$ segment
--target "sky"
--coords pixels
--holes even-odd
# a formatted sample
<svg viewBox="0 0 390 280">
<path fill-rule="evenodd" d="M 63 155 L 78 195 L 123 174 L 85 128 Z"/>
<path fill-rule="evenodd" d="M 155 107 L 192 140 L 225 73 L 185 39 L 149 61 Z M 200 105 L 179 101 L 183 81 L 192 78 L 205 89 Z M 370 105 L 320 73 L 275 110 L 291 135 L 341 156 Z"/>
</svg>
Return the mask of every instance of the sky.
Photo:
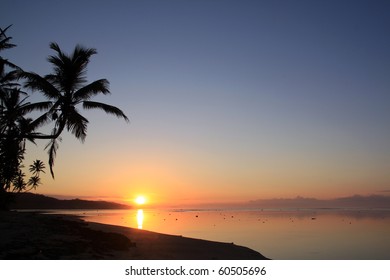
<svg viewBox="0 0 390 280">
<path fill-rule="evenodd" d="M 18 46 L 1 54 L 25 70 L 45 75 L 52 71 L 46 59 L 52 52 L 49 48 L 49 42 L 57 42 L 65 52 L 71 53 L 76 44 L 96 48 L 99 53 L 92 57 L 88 70 L 88 82 L 106 77 L 110 82 L 111 95 L 95 99 L 121 108 L 130 119 L 130 124 L 99 111 L 83 111 L 90 122 L 86 141 L 82 144 L 68 133 L 63 134 L 55 165 L 55 181 L 47 174 L 37 192 L 56 196 L 93 198 L 130 202 L 139 194 L 145 195 L 151 205 L 181 205 L 201 203 L 241 202 L 256 199 L 289 198 L 299 196 L 326 199 L 351 195 L 387 194 L 390 189 L 390 2 L 377 0 L 299 1 L 232 1 L 228 0 L 192 1 L 167 0 L 163 1 L 34 1 L 4 0 L 0 5 L 0 26 L 14 25 L 7 32 Z M 28 145 L 25 166 L 37 158 L 47 162 L 46 141 L 40 141 L 37 146 Z M 32 94 L 30 101 L 43 101 L 42 95 L 37 92 Z"/>
</svg>

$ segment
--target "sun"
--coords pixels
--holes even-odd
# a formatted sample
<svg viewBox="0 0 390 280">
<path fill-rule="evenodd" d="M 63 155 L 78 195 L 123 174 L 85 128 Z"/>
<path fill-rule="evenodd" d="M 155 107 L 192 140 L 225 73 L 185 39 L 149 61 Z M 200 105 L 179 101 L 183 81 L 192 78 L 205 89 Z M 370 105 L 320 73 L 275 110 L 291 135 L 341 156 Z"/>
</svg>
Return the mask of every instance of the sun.
<svg viewBox="0 0 390 280">
<path fill-rule="evenodd" d="M 140 195 L 141 196 L 137 196 L 135 200 L 135 203 L 139 205 L 142 205 L 146 203 L 146 198 L 144 196 Z"/>
</svg>

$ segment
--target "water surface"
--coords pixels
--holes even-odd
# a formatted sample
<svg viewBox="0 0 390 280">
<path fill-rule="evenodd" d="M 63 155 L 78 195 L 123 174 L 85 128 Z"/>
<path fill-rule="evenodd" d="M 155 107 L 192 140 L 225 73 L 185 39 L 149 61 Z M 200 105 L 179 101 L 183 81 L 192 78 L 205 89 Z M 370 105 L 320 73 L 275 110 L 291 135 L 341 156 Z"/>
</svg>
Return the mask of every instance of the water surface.
<svg viewBox="0 0 390 280">
<path fill-rule="evenodd" d="M 157 232 L 224 242 L 232 242 L 236 244 L 246 246 L 258 251 L 267 257 L 274 259 L 370 259 L 390 259 L 390 210 L 384 210 L 228 210 L 176 210 L 137 209 L 133 210 L 81 210 L 61 211 L 61 213 L 75 214 L 80 215 L 87 221 L 138 228 Z"/>
</svg>

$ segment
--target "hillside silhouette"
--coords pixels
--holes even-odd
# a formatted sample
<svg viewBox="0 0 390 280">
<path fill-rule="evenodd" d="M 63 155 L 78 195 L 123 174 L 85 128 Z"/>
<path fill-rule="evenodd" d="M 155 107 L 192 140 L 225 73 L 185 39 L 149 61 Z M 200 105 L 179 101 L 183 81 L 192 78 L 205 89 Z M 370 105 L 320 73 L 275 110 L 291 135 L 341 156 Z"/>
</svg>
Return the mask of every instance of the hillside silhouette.
<svg viewBox="0 0 390 280">
<path fill-rule="evenodd" d="M 66 200 L 62 200 L 38 194 L 28 193 L 20 193 L 15 196 L 15 199 L 11 206 L 12 209 L 130 209 L 132 206 L 112 202 L 102 201 L 95 201 L 76 199 Z"/>
<path fill-rule="evenodd" d="M 333 199 L 325 200 L 318 199 L 314 198 L 307 198 L 299 196 L 295 198 L 285 199 L 281 198 L 277 199 L 263 199 L 253 200 L 248 203 L 248 207 L 269 208 L 368 208 L 366 209 L 375 208 L 381 208 L 390 209 L 390 196 L 376 195 L 363 196 L 361 195 L 352 195 L 354 196 L 342 197 Z"/>
</svg>

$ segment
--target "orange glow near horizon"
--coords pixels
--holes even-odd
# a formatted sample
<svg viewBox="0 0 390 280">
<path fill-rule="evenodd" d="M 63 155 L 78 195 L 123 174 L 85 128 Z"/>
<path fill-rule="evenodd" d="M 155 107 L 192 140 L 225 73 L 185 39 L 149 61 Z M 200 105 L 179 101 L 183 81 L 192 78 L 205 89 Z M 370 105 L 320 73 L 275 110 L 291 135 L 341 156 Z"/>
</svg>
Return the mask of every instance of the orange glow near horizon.
<svg viewBox="0 0 390 280">
<path fill-rule="evenodd" d="M 226 204 L 245 203 L 252 200 L 263 199 L 294 198 L 298 196 L 307 198 L 330 199 L 358 194 L 363 195 L 371 195 L 370 189 L 371 183 L 364 183 L 364 178 L 350 179 L 347 175 L 343 176 L 335 174 L 331 177 L 323 174 L 332 172 L 328 169 L 315 171 L 309 169 L 307 174 L 301 170 L 280 170 L 284 175 L 279 177 L 279 172 L 271 171 L 271 167 L 261 165 L 236 165 L 227 161 L 206 164 L 196 157 L 187 158 L 172 154 L 167 155 L 156 154 L 157 160 L 150 155 L 143 161 L 141 155 L 132 160 L 134 164 L 123 162 L 119 169 L 115 170 L 109 169 L 105 171 L 98 169 L 93 173 L 100 174 L 115 174 L 115 176 L 99 176 L 100 181 L 86 180 L 86 177 L 79 173 L 81 169 L 73 169 L 74 165 L 66 164 L 62 161 L 57 164 L 62 168 L 55 181 L 50 178 L 44 178 L 45 186 L 38 188 L 36 192 L 50 196 L 54 194 L 73 198 L 104 200 L 127 204 L 140 208 L 154 208 L 195 207 L 199 205 L 209 207 L 214 204 Z M 379 185 L 383 185 L 387 182 L 382 178 L 375 182 Z M 169 160 L 161 160 L 161 158 L 169 158 Z M 65 176 L 69 173 L 75 176 Z"/>
<path fill-rule="evenodd" d="M 81 145 L 76 147 L 76 151 L 61 154 L 61 158 L 56 165 L 58 172 L 54 181 L 49 174 L 42 174 L 43 186 L 37 189 L 37 193 L 48 195 L 59 195 L 70 199 L 75 198 L 111 201 L 121 203 L 125 203 L 138 208 L 153 208 L 196 207 L 202 205 L 245 203 L 252 200 L 303 197 L 307 198 L 330 199 L 358 194 L 363 195 L 371 195 L 375 190 L 372 186 L 384 186 L 388 184 L 388 175 L 366 173 L 356 167 L 350 169 L 360 171 L 355 173 L 341 168 L 342 173 L 335 169 L 330 161 L 313 166 L 301 163 L 266 157 L 258 159 L 247 156 L 238 156 L 232 160 L 210 157 L 210 154 L 192 152 L 188 150 L 182 150 L 180 145 L 166 151 L 148 149 L 144 154 L 137 150 L 127 151 L 133 157 L 121 159 L 117 154 L 94 154 L 93 161 L 89 162 L 88 156 L 84 155 L 75 163 L 73 157 L 67 158 L 68 154 L 85 153 L 85 149 Z M 86 176 L 84 169 L 76 164 L 90 167 L 94 176 Z M 102 159 L 116 162 L 116 166 L 100 164 Z M 91 137 L 88 145 L 92 145 L 95 138 Z M 66 145 L 62 149 L 70 149 Z M 143 195 L 144 199 L 136 198 Z"/>
</svg>

